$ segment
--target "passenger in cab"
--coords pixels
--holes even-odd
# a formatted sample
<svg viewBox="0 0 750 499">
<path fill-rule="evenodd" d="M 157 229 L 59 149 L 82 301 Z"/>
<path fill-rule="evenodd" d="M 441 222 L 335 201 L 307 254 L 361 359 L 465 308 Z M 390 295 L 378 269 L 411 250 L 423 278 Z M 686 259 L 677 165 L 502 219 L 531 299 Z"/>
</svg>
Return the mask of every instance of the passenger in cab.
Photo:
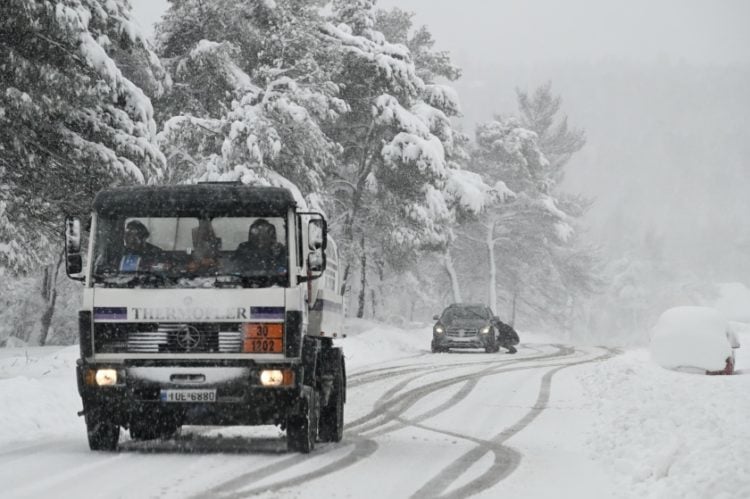
<svg viewBox="0 0 750 499">
<path fill-rule="evenodd" d="M 279 274 L 287 272 L 286 251 L 285 246 L 277 241 L 276 227 L 265 219 L 258 219 L 251 224 L 248 231 L 248 241 L 239 244 L 234 254 L 233 259 L 242 270 L 255 271 L 260 271 L 271 274 Z"/>
</svg>

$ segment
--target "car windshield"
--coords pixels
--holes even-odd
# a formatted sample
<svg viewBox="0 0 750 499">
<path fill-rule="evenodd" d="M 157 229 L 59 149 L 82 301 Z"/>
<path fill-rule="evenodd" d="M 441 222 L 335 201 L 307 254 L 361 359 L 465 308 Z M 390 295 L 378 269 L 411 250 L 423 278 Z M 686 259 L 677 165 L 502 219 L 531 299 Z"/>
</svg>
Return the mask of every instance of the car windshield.
<svg viewBox="0 0 750 499">
<path fill-rule="evenodd" d="M 450 323 L 462 320 L 472 320 L 483 319 L 488 320 L 490 317 L 485 308 L 480 306 L 476 306 L 474 307 L 451 307 L 445 310 L 442 316 L 441 321 Z"/>
<path fill-rule="evenodd" d="M 208 218 L 186 217 L 100 217 L 97 221 L 92 278 L 95 286 L 114 287 L 264 287 L 276 285 L 284 286 L 288 281 L 288 256 L 285 243 L 287 232 L 285 219 L 281 217 L 218 217 Z"/>
</svg>

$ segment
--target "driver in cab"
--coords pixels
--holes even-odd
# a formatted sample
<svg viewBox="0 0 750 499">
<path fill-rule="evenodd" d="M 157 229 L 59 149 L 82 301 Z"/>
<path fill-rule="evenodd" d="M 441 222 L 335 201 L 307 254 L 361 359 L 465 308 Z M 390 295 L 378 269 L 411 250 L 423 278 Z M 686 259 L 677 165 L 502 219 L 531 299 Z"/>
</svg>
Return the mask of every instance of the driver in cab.
<svg viewBox="0 0 750 499">
<path fill-rule="evenodd" d="M 135 272 L 144 267 L 154 263 L 160 253 L 160 249 L 147 241 L 150 235 L 149 231 L 143 223 L 137 220 L 132 220 L 126 224 L 124 235 L 124 252 L 119 265 L 119 270 L 126 272 Z"/>
</svg>

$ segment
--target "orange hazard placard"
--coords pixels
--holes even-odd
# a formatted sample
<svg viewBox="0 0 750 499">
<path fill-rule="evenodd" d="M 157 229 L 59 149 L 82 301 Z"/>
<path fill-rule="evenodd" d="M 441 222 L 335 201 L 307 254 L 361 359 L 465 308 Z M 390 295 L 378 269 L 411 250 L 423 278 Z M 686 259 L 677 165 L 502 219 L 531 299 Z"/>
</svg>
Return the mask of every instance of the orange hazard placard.
<svg viewBox="0 0 750 499">
<path fill-rule="evenodd" d="M 243 352 L 248 353 L 283 353 L 283 324 L 277 323 L 250 323 L 243 325 L 244 338 L 243 345 Z"/>
</svg>

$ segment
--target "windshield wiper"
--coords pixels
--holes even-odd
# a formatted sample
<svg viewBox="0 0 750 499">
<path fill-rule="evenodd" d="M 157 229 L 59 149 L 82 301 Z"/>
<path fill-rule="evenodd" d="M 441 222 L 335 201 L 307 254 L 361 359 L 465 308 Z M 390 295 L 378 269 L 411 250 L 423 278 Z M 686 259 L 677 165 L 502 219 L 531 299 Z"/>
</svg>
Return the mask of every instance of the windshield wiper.
<svg viewBox="0 0 750 499">
<path fill-rule="evenodd" d="M 221 273 L 216 275 L 216 281 L 215 286 L 220 287 L 223 285 L 233 285 L 240 284 L 245 287 L 269 287 L 275 284 L 283 284 L 287 277 L 287 273 L 272 273 L 264 271 L 249 272 L 229 272 Z"/>
<path fill-rule="evenodd" d="M 162 272 L 157 272 L 149 270 L 139 270 L 135 272 L 120 272 L 112 271 L 96 273 L 93 277 L 95 282 L 113 285 L 119 285 L 129 287 L 138 284 L 152 284 L 154 285 L 165 284 L 169 276 Z"/>
</svg>

